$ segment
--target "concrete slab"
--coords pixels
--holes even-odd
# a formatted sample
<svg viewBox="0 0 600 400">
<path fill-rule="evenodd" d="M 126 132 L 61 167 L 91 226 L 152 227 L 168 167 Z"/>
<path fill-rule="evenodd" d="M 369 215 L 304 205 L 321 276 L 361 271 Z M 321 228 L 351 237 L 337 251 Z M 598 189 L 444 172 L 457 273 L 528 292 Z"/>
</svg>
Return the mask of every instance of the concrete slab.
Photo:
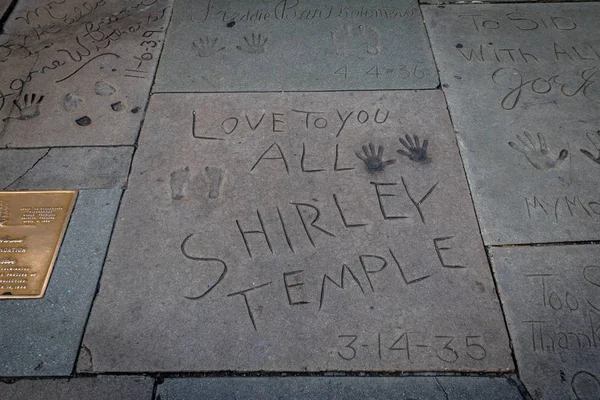
<svg viewBox="0 0 600 400">
<path fill-rule="evenodd" d="M 173 18 L 153 92 L 302 91 L 436 88 L 438 79 L 417 0 L 375 0 L 366 5 L 359 1 L 336 1 L 325 4 L 317 0 L 287 1 L 178 0 L 175 4 Z"/>
<path fill-rule="evenodd" d="M 447 400 L 458 399 L 462 400 L 479 399 L 516 400 L 524 399 L 514 381 L 506 378 L 476 377 L 435 377 L 437 382 L 443 390 Z"/>
<path fill-rule="evenodd" d="M 600 399 L 600 288 L 599 245 L 574 245 L 570 246 L 494 248 L 490 252 L 501 299 L 503 304 L 521 379 L 534 399 Z"/>
<path fill-rule="evenodd" d="M 108 14 L 90 19 L 91 14 L 66 25 L 49 25 L 47 9 L 54 1 L 36 9 L 41 22 L 34 18 L 36 14 L 27 14 L 37 25 L 35 33 L 8 36 L 4 45 L 5 58 L 14 63 L 33 60 L 31 67 L 23 73 L 27 64 L 17 69 L 6 70 L 3 93 L 11 93 L 11 97 L 6 99 L 12 107 L 0 139 L 0 147 L 38 147 L 133 144 L 138 135 L 155 69 L 163 43 L 164 32 L 170 16 L 170 0 L 143 0 L 130 5 L 113 2 Z M 23 23 L 23 19 L 18 20 L 21 11 L 14 11 L 8 22 Z M 70 14 L 85 7 L 69 2 Z"/>
<path fill-rule="evenodd" d="M 94 359 L 91 371 L 241 371 L 406 370 L 505 371 L 513 368 L 505 328 L 478 230 L 454 136 L 441 91 L 384 92 L 153 95 L 99 292 L 83 342 Z"/>
<path fill-rule="evenodd" d="M 0 397 L 5 400 L 57 400 L 70 399 L 93 400 L 104 400 L 108 398 L 112 400 L 129 400 L 133 399 L 146 400 L 152 400 L 153 379 L 148 377 L 108 376 L 99 376 L 91 378 L 57 379 L 19 380 L 13 383 L 0 382 Z"/>
<path fill-rule="evenodd" d="M 426 21 L 460 146 L 485 243 L 490 244 L 575 241 L 600 239 L 600 194 L 597 189 L 600 183 L 598 155 L 600 146 L 600 86 L 596 81 L 600 56 L 599 24 L 600 3 L 574 4 L 468 5 L 439 7 L 423 6 Z"/>
<path fill-rule="evenodd" d="M 0 313 L 2 320 L 0 327 L 0 376 L 67 376 L 72 373 L 79 349 L 81 339 L 91 304 L 95 294 L 114 220 L 121 196 L 121 189 L 108 190 L 81 190 L 51 277 L 44 299 L 6 300 L 0 302 Z"/>
<path fill-rule="evenodd" d="M 431 377 L 299 377 L 239 378 L 206 378 L 166 379 L 158 388 L 157 395 L 163 400 L 194 399 L 212 400 L 231 399 L 243 400 L 259 399 L 270 400 L 281 399 L 316 400 L 337 399 L 360 400 L 365 399 L 376 400 L 399 399 L 458 400 L 490 397 L 499 400 L 519 400 L 523 399 L 516 387 L 504 378 L 453 377 L 449 378 Z"/>
<path fill-rule="evenodd" d="M 82 189 L 123 188 L 126 184 L 133 151 L 133 147 L 114 147 L 110 148 L 94 147 L 92 148 L 62 148 L 40 149 L 8 149 L 0 150 L 0 170 L 4 172 L 0 177 L 0 189 L 5 190 L 52 190 L 77 188 Z"/>
</svg>

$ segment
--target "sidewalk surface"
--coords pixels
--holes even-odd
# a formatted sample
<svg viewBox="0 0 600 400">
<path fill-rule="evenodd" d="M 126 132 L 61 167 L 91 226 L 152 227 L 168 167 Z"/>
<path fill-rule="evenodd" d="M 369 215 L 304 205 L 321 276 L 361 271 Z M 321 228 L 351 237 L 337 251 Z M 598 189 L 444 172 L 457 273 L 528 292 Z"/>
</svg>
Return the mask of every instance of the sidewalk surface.
<svg viewBox="0 0 600 400">
<path fill-rule="evenodd" d="M 600 3 L 509 1 L 464 2 L 401 0 L 347 1 L 287 0 L 0 0 L 0 191 L 78 189 L 79 194 L 43 299 L 0 300 L 0 399 L 540 399 L 600 400 Z"/>
</svg>

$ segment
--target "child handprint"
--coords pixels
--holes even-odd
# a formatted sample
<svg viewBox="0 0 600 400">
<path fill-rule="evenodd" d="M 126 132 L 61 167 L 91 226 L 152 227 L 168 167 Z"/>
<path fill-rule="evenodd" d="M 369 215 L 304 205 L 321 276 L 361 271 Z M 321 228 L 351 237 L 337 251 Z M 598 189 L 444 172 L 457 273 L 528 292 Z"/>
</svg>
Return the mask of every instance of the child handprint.
<svg viewBox="0 0 600 400">
<path fill-rule="evenodd" d="M 421 147 L 418 135 L 414 135 L 414 142 L 408 133 L 405 136 L 406 140 L 399 138 L 400 143 L 408 150 L 401 149 L 396 151 L 399 153 L 407 157 L 411 160 L 416 162 L 425 163 L 431 162 L 427 154 L 428 140 L 424 139 Z"/>
<path fill-rule="evenodd" d="M 379 146 L 376 154 L 375 151 L 375 146 L 371 143 L 369 143 L 369 147 L 363 145 L 362 148 L 364 155 L 358 152 L 355 153 L 358 158 L 364 162 L 366 167 L 369 172 L 378 172 L 383 171 L 386 166 L 395 163 L 395 159 L 384 161 L 382 160 L 383 152 L 383 146 Z"/>
<path fill-rule="evenodd" d="M 245 52 L 251 54 L 261 54 L 265 52 L 265 45 L 268 40 L 268 36 L 264 35 L 264 37 L 260 34 L 252 33 L 251 40 L 248 36 L 244 36 L 245 44 L 236 47 L 237 49 Z"/>
<path fill-rule="evenodd" d="M 207 36 L 206 38 L 199 38 L 198 42 L 193 42 L 194 47 L 198 48 L 198 55 L 203 58 L 212 56 L 225 49 L 225 47 L 220 46 L 219 38 L 211 38 Z"/>
<path fill-rule="evenodd" d="M 27 120 L 39 116 L 40 112 L 39 105 L 43 101 L 44 97 L 43 95 L 36 99 L 36 94 L 25 94 L 23 100 L 23 104 L 20 103 L 19 100 L 15 99 L 14 103 L 18 110 L 20 114 L 15 118 L 21 120 Z"/>
</svg>

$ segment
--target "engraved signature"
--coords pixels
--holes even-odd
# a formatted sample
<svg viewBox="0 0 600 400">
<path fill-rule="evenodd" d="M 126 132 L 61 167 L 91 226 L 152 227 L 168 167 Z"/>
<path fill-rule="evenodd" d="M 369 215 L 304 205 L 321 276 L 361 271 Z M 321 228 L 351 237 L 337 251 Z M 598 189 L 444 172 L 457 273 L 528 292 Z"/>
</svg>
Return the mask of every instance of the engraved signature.
<svg viewBox="0 0 600 400">
<path fill-rule="evenodd" d="M 531 79 L 525 79 L 518 69 L 510 67 L 504 67 L 496 70 L 492 75 L 492 80 L 495 84 L 509 89 L 510 91 L 502 98 L 501 103 L 502 108 L 506 110 L 513 110 L 519 102 L 524 91 L 529 91 L 535 94 L 542 95 L 550 93 L 554 89 L 559 90 L 561 94 L 567 97 L 573 97 L 577 95 L 582 95 L 587 99 L 591 101 L 600 103 L 600 92 L 596 92 L 590 89 L 596 81 L 592 79 L 598 74 L 598 68 L 594 67 L 583 70 L 576 80 L 563 80 L 559 74 L 544 77 L 538 76 Z"/>
</svg>

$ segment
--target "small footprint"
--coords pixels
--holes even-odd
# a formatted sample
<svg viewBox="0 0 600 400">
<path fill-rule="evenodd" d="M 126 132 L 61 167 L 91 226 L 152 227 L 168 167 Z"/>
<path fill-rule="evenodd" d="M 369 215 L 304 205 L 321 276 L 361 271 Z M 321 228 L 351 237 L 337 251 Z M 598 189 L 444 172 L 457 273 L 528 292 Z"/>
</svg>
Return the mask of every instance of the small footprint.
<svg viewBox="0 0 600 400">
<path fill-rule="evenodd" d="M 178 170 L 171 173 L 170 179 L 171 195 L 173 200 L 179 200 L 183 199 L 186 193 L 187 187 L 189 180 L 189 167 L 186 167 Z"/>
<path fill-rule="evenodd" d="M 207 166 L 205 169 L 207 177 L 209 181 L 209 198 L 214 199 L 218 198 L 220 195 L 220 188 L 222 184 L 223 170 L 217 167 Z"/>
<path fill-rule="evenodd" d="M 103 81 L 97 81 L 94 87 L 95 91 L 96 94 L 100 96 L 109 96 L 115 93 L 116 91 L 115 87 L 108 83 Z"/>
<path fill-rule="evenodd" d="M 83 104 L 83 100 L 78 96 L 71 93 L 69 93 L 65 95 L 63 102 L 64 109 L 69 112 L 73 111 L 80 107 Z"/>
<path fill-rule="evenodd" d="M 366 46 L 366 52 L 371 55 L 379 55 L 382 49 L 380 35 L 378 31 L 373 27 L 369 25 L 359 25 L 358 27 L 361 36 Z"/>
</svg>

